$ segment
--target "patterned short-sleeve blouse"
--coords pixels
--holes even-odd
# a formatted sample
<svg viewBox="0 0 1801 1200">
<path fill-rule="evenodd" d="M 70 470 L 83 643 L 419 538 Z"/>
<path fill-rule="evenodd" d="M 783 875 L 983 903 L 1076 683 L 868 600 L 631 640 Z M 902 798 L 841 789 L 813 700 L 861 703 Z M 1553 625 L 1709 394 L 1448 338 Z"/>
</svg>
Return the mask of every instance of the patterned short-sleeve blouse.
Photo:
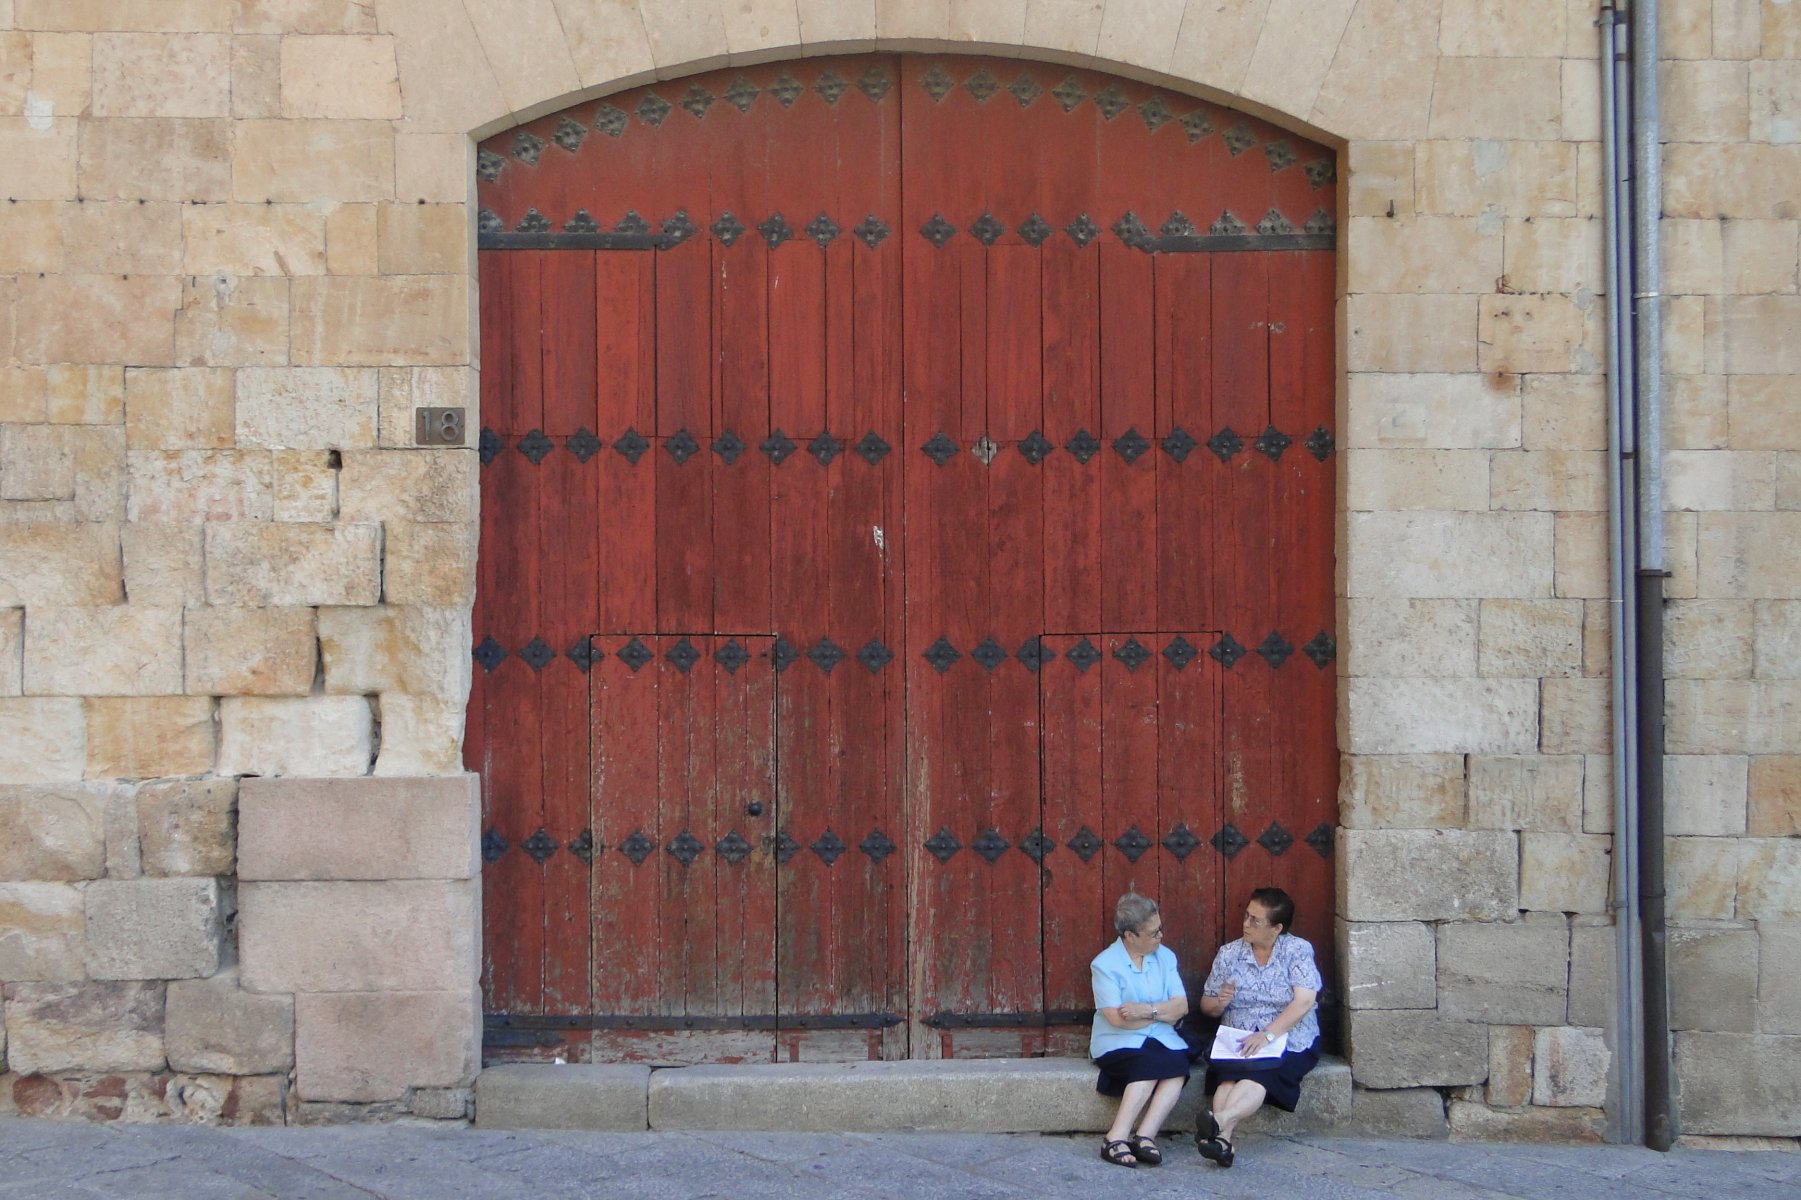
<svg viewBox="0 0 1801 1200">
<path fill-rule="evenodd" d="M 1235 984 L 1233 999 L 1221 1015 L 1221 1023 L 1238 1029 L 1258 1030 L 1267 1027 L 1294 998 L 1295 989 L 1304 988 L 1319 992 L 1322 982 L 1310 942 L 1283 932 L 1272 947 L 1267 965 L 1259 965 L 1250 944 L 1241 938 L 1219 948 L 1202 994 L 1216 997 L 1227 982 Z M 1318 1038 L 1319 1031 L 1316 1005 L 1289 1032 L 1288 1048 L 1293 1051 L 1307 1050 Z"/>
</svg>

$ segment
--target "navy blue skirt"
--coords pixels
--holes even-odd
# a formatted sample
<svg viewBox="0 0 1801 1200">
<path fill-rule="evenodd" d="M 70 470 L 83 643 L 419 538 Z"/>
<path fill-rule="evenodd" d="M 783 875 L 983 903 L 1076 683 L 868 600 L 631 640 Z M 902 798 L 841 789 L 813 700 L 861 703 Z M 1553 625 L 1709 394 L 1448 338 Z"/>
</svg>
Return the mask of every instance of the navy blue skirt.
<svg viewBox="0 0 1801 1200">
<path fill-rule="evenodd" d="M 1140 1047 L 1112 1050 L 1094 1061 L 1099 1069 L 1096 1091 L 1115 1098 L 1121 1096 L 1130 1082 L 1179 1078 L 1185 1081 L 1190 1078 L 1190 1064 L 1186 1051 L 1173 1050 L 1148 1036 Z"/>
<path fill-rule="evenodd" d="M 1280 1059 L 1244 1060 L 1209 1060 L 1204 1087 L 1210 1095 L 1222 1082 L 1248 1080 L 1262 1085 L 1266 1091 L 1265 1102 L 1292 1113 L 1299 1099 L 1301 1079 L 1319 1062 L 1318 1040 L 1313 1045 L 1302 1051 L 1286 1051 Z"/>
</svg>

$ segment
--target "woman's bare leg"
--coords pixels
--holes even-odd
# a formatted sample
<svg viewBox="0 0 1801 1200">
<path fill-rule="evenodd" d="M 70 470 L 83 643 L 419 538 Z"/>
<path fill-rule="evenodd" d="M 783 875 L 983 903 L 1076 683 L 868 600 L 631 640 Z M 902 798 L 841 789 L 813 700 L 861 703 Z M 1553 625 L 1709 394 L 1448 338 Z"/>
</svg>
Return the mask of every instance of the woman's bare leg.
<svg viewBox="0 0 1801 1200">
<path fill-rule="evenodd" d="M 1138 1122 L 1137 1131 L 1138 1136 L 1154 1139 L 1159 1136 L 1162 1124 L 1178 1101 L 1186 1081 L 1178 1077 L 1157 1081 L 1142 1119 Z"/>
<path fill-rule="evenodd" d="M 1115 1121 L 1105 1135 L 1108 1142 L 1128 1140 L 1139 1116 L 1152 1096 L 1158 1081 L 1142 1080 L 1127 1084 L 1121 1098 Z"/>
<path fill-rule="evenodd" d="M 1216 1092 L 1214 1114 L 1220 1126 L 1222 1138 L 1231 1141 L 1236 1128 L 1241 1121 L 1256 1112 L 1261 1106 L 1266 1095 L 1265 1086 L 1250 1080 L 1238 1080 L 1223 1103 L 1218 1096 L 1226 1090 L 1224 1085 Z"/>
</svg>

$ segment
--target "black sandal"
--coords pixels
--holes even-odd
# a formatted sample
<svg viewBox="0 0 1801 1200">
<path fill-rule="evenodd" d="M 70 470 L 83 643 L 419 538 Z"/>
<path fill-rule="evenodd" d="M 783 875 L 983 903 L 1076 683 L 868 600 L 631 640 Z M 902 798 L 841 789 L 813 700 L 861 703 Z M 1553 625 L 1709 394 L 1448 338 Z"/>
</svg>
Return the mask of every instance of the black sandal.
<svg viewBox="0 0 1801 1200">
<path fill-rule="evenodd" d="M 1139 1165 L 1130 1143 L 1123 1140 L 1104 1141 L 1100 1155 L 1103 1160 L 1114 1165 L 1130 1168 L 1135 1168 Z"/>
<path fill-rule="evenodd" d="M 1213 1113 L 1209 1110 L 1203 1112 L 1198 1119 L 1195 1135 L 1197 1147 L 1203 1146 L 1218 1138 L 1220 1130 L 1218 1123 Z"/>
<path fill-rule="evenodd" d="M 1217 1126 L 1215 1126 L 1215 1135 L 1200 1142 L 1198 1149 L 1200 1155 L 1222 1167 L 1229 1167 L 1233 1165 L 1234 1155 L 1232 1144 L 1229 1140 L 1217 1135 Z"/>
<path fill-rule="evenodd" d="M 1140 1164 L 1149 1167 L 1162 1165 L 1163 1157 L 1154 1139 L 1143 1135 L 1135 1135 L 1131 1140 L 1131 1150 Z"/>
</svg>

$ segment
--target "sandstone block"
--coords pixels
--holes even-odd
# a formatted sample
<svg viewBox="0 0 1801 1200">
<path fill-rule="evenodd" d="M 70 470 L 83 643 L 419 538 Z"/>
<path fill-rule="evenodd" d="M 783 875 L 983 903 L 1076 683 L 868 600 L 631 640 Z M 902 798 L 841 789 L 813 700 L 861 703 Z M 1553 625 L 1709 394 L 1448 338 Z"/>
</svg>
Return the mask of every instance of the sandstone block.
<svg viewBox="0 0 1801 1200">
<path fill-rule="evenodd" d="M 1801 1134 L 1801 1037 L 1725 1033 L 1679 1032 L 1675 1039 L 1676 1071 L 1682 1082 L 1680 1094 L 1680 1120 L 1686 1133 L 1791 1136 Z"/>
<path fill-rule="evenodd" d="M 411 1087 L 463 1087 L 473 1083 L 480 1066 L 480 990 L 471 985 L 456 991 L 307 994 L 295 997 L 296 1088 L 309 1101 L 367 1102 L 398 1099 Z"/>
<path fill-rule="evenodd" d="M 384 524 L 383 594 L 389 602 L 399 605 L 440 606 L 469 606 L 474 594 L 477 535 L 473 524 L 420 524 L 409 522 L 388 522 Z"/>
<path fill-rule="evenodd" d="M 194 369 L 133 368 L 125 372 L 125 419 L 129 450 L 220 449 L 232 445 L 232 376 L 229 371 Z"/>
<path fill-rule="evenodd" d="M 276 450 L 271 455 L 274 466 L 274 517 L 278 522 L 332 522 L 338 515 L 338 472 L 336 452 L 317 450 Z"/>
<path fill-rule="evenodd" d="M 1416 143 L 1416 204 L 1419 212 L 1479 216 L 1489 213 L 1511 218 L 1578 217 L 1578 147 L 1554 140 L 1517 141 L 1483 137 L 1475 140 L 1429 140 Z"/>
<path fill-rule="evenodd" d="M 181 207 L 173 202 L 96 202 L 64 207 L 60 217 L 66 254 L 65 271 L 103 275 L 115 272 L 150 275 L 179 274 L 182 264 L 181 239 Z"/>
<path fill-rule="evenodd" d="M 1484 372 L 1531 373 L 1596 372 L 1604 359 L 1599 326 L 1600 312 L 1592 296 L 1576 298 L 1555 294 L 1533 296 L 1515 295 L 1486 295 L 1479 298 L 1479 365 Z"/>
<path fill-rule="evenodd" d="M 1781 539 L 1801 535 L 1801 513 L 1785 512 L 1705 513 L 1701 519 L 1706 533 L 1700 548 L 1700 583 L 1703 596 L 1786 599 L 1801 593 L 1801 568 L 1794 555 L 1788 554 Z"/>
<path fill-rule="evenodd" d="M 1556 595 L 1567 597 L 1606 597 L 1609 593 L 1608 542 L 1604 515 L 1599 513 L 1558 513 L 1555 519 L 1554 558 Z"/>
<path fill-rule="evenodd" d="M 460 989 L 476 981 L 478 969 L 479 883 L 471 880 L 445 881 L 402 880 L 374 882 L 252 882 L 240 887 L 239 934 L 243 986 L 255 992 L 436 991 Z"/>
<path fill-rule="evenodd" d="M 463 768 L 462 751 L 466 706 L 464 699 L 413 696 L 401 692 L 386 692 L 376 701 L 383 734 L 374 773 L 378 776 L 434 776 L 455 773 Z"/>
<path fill-rule="evenodd" d="M 1611 875 L 1611 835 L 1526 832 L 1521 833 L 1520 903 L 1524 909 L 1571 913 L 1606 913 Z"/>
<path fill-rule="evenodd" d="M 1549 832 L 1576 833 L 1582 829 L 1585 765 L 1581 756 L 1520 755 L 1516 756 L 1472 756 L 1469 760 L 1469 827 L 1479 829 L 1517 829 Z"/>
<path fill-rule="evenodd" d="M 342 485 L 342 517 L 346 520 L 395 520 L 413 522 L 472 522 L 476 511 L 478 478 L 475 454 L 470 450 L 355 451 L 345 455 Z"/>
<path fill-rule="evenodd" d="M 24 657 L 25 691 L 35 695 L 160 695 L 180 692 L 180 610 L 142 605 L 119 605 L 103 607 L 39 607 L 32 609 Z"/>
<path fill-rule="evenodd" d="M 1346 444 L 1352 447 L 1470 449 L 1517 447 L 1521 438 L 1521 402 L 1517 378 L 1471 374 L 1403 374 L 1359 372 L 1348 375 L 1349 417 Z"/>
<path fill-rule="evenodd" d="M 105 872 L 105 840 L 104 815 L 107 793 L 105 785 L 71 783 L 51 786 L 0 786 L 0 880 L 70 881 L 99 878 Z"/>
<path fill-rule="evenodd" d="M 85 920 L 81 888 L 65 883 L 0 883 L 0 979 L 11 981 L 68 981 L 85 979 Z"/>
<path fill-rule="evenodd" d="M 440 274 L 469 273 L 472 264 L 467 210 L 461 203 L 439 204 L 396 203 L 381 205 L 378 218 L 379 238 L 379 269 L 382 274 Z"/>
<path fill-rule="evenodd" d="M 1530 680 L 1440 680 L 1352 678 L 1343 682 L 1342 720 L 1345 731 L 1340 743 L 1350 752 L 1359 754 L 1508 753 L 1530 750 L 1538 740 L 1537 685 Z"/>
<path fill-rule="evenodd" d="M 200 201 L 218 201 L 230 198 L 230 122 L 218 119 L 175 119 L 160 117 L 84 120 L 81 131 L 79 182 L 81 193 L 89 199 Z"/>
<path fill-rule="evenodd" d="M 1571 1024 L 1611 1030 L 1616 1018 L 1614 1000 L 1615 995 L 1616 941 L 1615 929 L 1607 918 L 1578 917 L 1573 920 L 1571 935 L 1571 965 L 1568 1018 Z"/>
<path fill-rule="evenodd" d="M 1497 1110 L 1478 1102 L 1453 1099 L 1449 1105 L 1450 1137 L 1452 1141 L 1570 1144 L 1597 1144 L 1603 1141 L 1606 1115 L 1599 1109 L 1531 1107 L 1515 1111 Z"/>
<path fill-rule="evenodd" d="M 16 697 L 22 694 L 22 662 L 23 610 L 19 608 L 0 609 L 0 696 Z"/>
<path fill-rule="evenodd" d="M 1758 1028 L 1757 982 L 1759 975 L 1759 932 L 1750 928 L 1705 924 L 1671 927 L 1668 933 L 1669 1005 L 1671 1028 L 1715 1032 L 1756 1032 Z"/>
<path fill-rule="evenodd" d="M 1501 228 L 1473 217 L 1427 216 L 1393 219 L 1384 216 L 1351 218 L 1347 286 L 1353 293 L 1480 293 L 1493 291 L 1503 272 Z"/>
<path fill-rule="evenodd" d="M 1475 296 L 1352 294 L 1346 301 L 1347 367 L 1352 372 L 1449 373 L 1474 372 L 1477 368 L 1477 347 L 1469 335 L 1476 326 L 1477 300 Z"/>
<path fill-rule="evenodd" d="M 164 985 L 158 982 L 9 983 L 4 986 L 9 1065 L 19 1075 L 67 1071 L 160 1071 L 165 1065 L 163 1042 Z"/>
<path fill-rule="evenodd" d="M 1348 559 L 1347 594 L 1351 596 L 1400 596 L 1489 598 L 1550 596 L 1554 518 L 1550 513 L 1371 513 L 1347 513 L 1345 542 Z"/>
<path fill-rule="evenodd" d="M 360 0 L 236 0 L 235 28 L 239 33 L 276 34 L 289 33 L 306 34 L 375 33 L 378 26 L 376 13 Z"/>
<path fill-rule="evenodd" d="M 134 523 L 124 527 L 118 535 L 122 550 L 124 590 L 140 603 L 170 607 L 203 602 L 204 585 L 202 556 L 203 532 L 201 526 L 182 523 Z"/>
<path fill-rule="evenodd" d="M 1801 601 L 1779 601 L 1760 601 L 1755 605 L 1752 629 L 1754 668 L 1740 673 L 1769 679 L 1801 677 Z"/>
<path fill-rule="evenodd" d="M 343 120 L 388 120 L 403 116 L 393 38 L 388 36 L 329 36 L 283 37 L 281 44 L 281 115 L 290 118 L 331 118 Z"/>
<path fill-rule="evenodd" d="M 1414 510 L 1486 510 L 1489 506 L 1489 457 L 1486 452 L 1471 450 L 1358 449 L 1345 450 L 1343 463 L 1347 506 L 1353 511 Z"/>
<path fill-rule="evenodd" d="M 1676 837 L 1667 840 L 1666 887 L 1669 914 L 1672 918 L 1732 920 L 1738 916 L 1740 876 L 1748 848 L 1744 838 Z"/>
<path fill-rule="evenodd" d="M 1745 678 L 1753 674 L 1754 602 L 1734 600 L 1677 600 L 1666 605 L 1665 626 L 1665 673 L 1670 678 Z"/>
<path fill-rule="evenodd" d="M 1395 1088 L 1426 1086 L 1457 1086 L 1482 1082 L 1489 1072 L 1489 1031 L 1486 1025 L 1447 1019 L 1431 1011 L 1383 1011 L 1353 1010 L 1347 1014 L 1349 1054 L 1356 1079 L 1366 1087 Z"/>
<path fill-rule="evenodd" d="M 54 364 L 46 368 L 46 416 L 53 423 L 83 425 L 116 425 L 124 419 L 124 369 L 116 366 L 100 365 Z"/>
<path fill-rule="evenodd" d="M 408 1103 L 412 1116 L 432 1120 L 467 1121 L 473 1116 L 474 1093 L 473 1088 L 420 1088 L 412 1090 Z"/>
<path fill-rule="evenodd" d="M 376 371 L 323 368 L 287 368 L 283 369 L 249 369 L 238 372 L 236 408 L 236 434 L 239 445 L 279 448 L 344 449 L 374 445 L 378 408 Z"/>
<path fill-rule="evenodd" d="M 0 118 L 0 151 L 9 163 L 8 196 L 23 201 L 64 201 L 75 194 L 77 131 L 76 121 L 66 118 L 52 118 L 47 128 L 38 128 L 26 121 L 13 117 Z"/>
<path fill-rule="evenodd" d="M 317 669 L 314 612 L 304 607 L 201 607 L 185 611 L 184 630 L 187 692 L 208 695 L 308 695 Z"/>
<path fill-rule="evenodd" d="M 170 878 L 166 879 L 102 880 L 89 884 L 85 892 L 88 974 L 95 979 L 167 979 L 205 977 L 218 970 L 223 929 L 218 880 L 211 878 Z"/>
<path fill-rule="evenodd" d="M 365 775 L 373 753 L 373 724 L 369 702 L 361 696 L 312 696 L 292 698 L 228 697 L 220 700 L 221 734 L 218 773 L 229 775 L 293 775 L 325 777 Z"/>
<path fill-rule="evenodd" d="M 1567 293 L 1604 291 L 1603 237 L 1599 221 L 1572 217 L 1539 217 L 1509 220 L 1506 225 L 1504 270 L 1507 290 L 1528 293 Z"/>
<path fill-rule="evenodd" d="M 1547 678 L 1541 683 L 1540 748 L 1550 754 L 1609 753 L 1612 731 L 1610 681 L 1604 678 Z"/>
<path fill-rule="evenodd" d="M 1481 673 L 1485 676 L 1516 676 L 1527 677 L 1580 675 L 1581 671 L 1583 605 L 1578 601 L 1554 600 L 1495 599 L 1481 603 L 1479 648 Z"/>
<path fill-rule="evenodd" d="M 289 279 L 216 275 L 184 281 L 175 332 L 175 361 L 184 366 L 264 366 L 284 364 L 289 358 L 290 284 Z"/>
<path fill-rule="evenodd" d="M 461 610 L 390 607 L 320 608 L 318 616 L 320 646 L 324 664 L 326 692 L 359 695 L 396 690 L 424 696 L 461 700 L 469 691 L 471 666 L 468 615 Z"/>
<path fill-rule="evenodd" d="M 1668 747 L 1671 754 L 1702 754 L 1725 753 L 1779 754 L 1794 749 L 1793 731 L 1801 725 L 1801 681 L 1671 680 L 1666 685 L 1666 711 L 1669 735 Z"/>
<path fill-rule="evenodd" d="M 1775 507 L 1777 455 L 1762 452 L 1707 450 L 1671 450 L 1666 460 L 1669 503 L 1675 509 L 1703 511 L 1767 510 Z"/>
<path fill-rule="evenodd" d="M 447 365 L 469 361 L 468 277 L 459 274 L 382 277 L 319 277 L 294 280 L 293 359 L 299 364 L 355 366 Z"/>
<path fill-rule="evenodd" d="M 215 752 L 216 728 L 211 697 L 170 696 L 97 698 L 87 700 L 87 771 L 90 777 L 139 779 L 162 776 L 204 774 L 212 769 Z"/>
<path fill-rule="evenodd" d="M 1711 836 L 1741 836 L 1747 832 L 1748 758 L 1741 755 L 1676 755 L 1665 758 L 1666 830 L 1671 835 Z"/>
<path fill-rule="evenodd" d="M 1584 451 L 1523 450 L 1495 453 L 1491 463 L 1491 499 L 1495 509 L 1565 512 L 1574 511 L 1600 511 L 1605 509 L 1605 460 L 1603 454 Z"/>
<path fill-rule="evenodd" d="M 1358 1009 L 1424 1009 L 1436 1007 L 1436 945 L 1431 927 L 1419 922 L 1348 922 L 1339 920 L 1337 927 L 1347 1007 Z"/>
<path fill-rule="evenodd" d="M 577 1064 L 547 1069 L 543 1064 L 517 1063 L 485 1068 L 475 1083 L 476 1127 L 487 1129 L 519 1128 L 642 1131 L 647 1127 L 646 1105 L 651 1071 L 639 1064 Z"/>
<path fill-rule="evenodd" d="M 326 266 L 324 217 L 307 205 L 223 204 L 191 207 L 183 211 L 184 272 L 195 275 L 298 275 L 323 274 Z"/>
<path fill-rule="evenodd" d="M 1670 145 L 1664 154 L 1665 217 L 1795 220 L 1793 189 L 1784 180 L 1792 180 L 1801 160 L 1801 145 L 1780 145 L 1687 143 Z"/>
<path fill-rule="evenodd" d="M 122 599 L 117 527 L 104 525 L 0 524 L 0 605 L 97 605 L 118 603 Z"/>
<path fill-rule="evenodd" d="M 268 521 L 273 517 L 272 466 L 268 453 L 256 451 L 222 450 L 218 451 L 133 451 L 128 454 L 129 484 L 128 517 L 134 522 L 196 522 L 220 520 Z"/>
<path fill-rule="evenodd" d="M 1741 143 L 1749 139 L 1749 92 L 1747 70 L 1743 62 L 1709 60 L 1667 61 L 1660 65 L 1660 83 L 1671 112 L 1668 124 L 1670 141 L 1686 143 Z"/>
<path fill-rule="evenodd" d="M 1801 755 L 1771 755 L 1751 759 L 1748 784 L 1747 831 L 1755 836 L 1794 836 L 1801 833 Z"/>
<path fill-rule="evenodd" d="M 1489 1028 L 1489 1074 L 1486 1086 L 1486 1098 L 1490 1104 L 1503 1107 L 1519 1107 L 1531 1102 L 1533 1087 L 1534 1061 L 1534 1030 L 1529 1026 L 1494 1025 Z"/>
<path fill-rule="evenodd" d="M 174 362 L 173 319 L 181 298 L 177 279 L 161 276 L 73 275 L 26 276 L 20 280 L 16 339 L 18 360 L 29 363 L 97 362 L 136 365 L 166 365 Z"/>
<path fill-rule="evenodd" d="M 396 197 L 401 203 L 452 204 L 461 206 L 465 200 L 468 188 L 466 181 L 471 175 L 470 159 L 474 148 L 467 136 L 459 134 L 431 133 L 404 133 L 396 138 Z"/>
<path fill-rule="evenodd" d="M 238 784 L 234 779 L 175 780 L 143 784 L 134 793 L 142 869 L 148 876 L 226 876 L 233 873 L 236 840 L 234 816 Z"/>
<path fill-rule="evenodd" d="M 1787 292 L 1794 288 L 1798 256 L 1797 227 L 1794 221 L 1747 221 L 1732 221 L 1722 230 L 1723 269 L 1722 290 L 1736 294 L 1750 294 Z"/>
<path fill-rule="evenodd" d="M 384 121 L 315 120 L 248 120 L 236 124 L 232 166 L 232 198 L 242 202 L 365 202 L 391 198 L 393 186 L 393 131 Z"/>
<path fill-rule="evenodd" d="M 1569 954 L 1569 934 L 1566 920 L 1560 915 L 1509 922 L 1444 924 L 1439 931 L 1438 964 L 1439 1010 L 1446 1018 L 1541 1025 L 1560 1024 L 1566 1019 Z"/>
<path fill-rule="evenodd" d="M 1435 1088 L 1376 1089 L 1356 1086 L 1354 1092 L 1350 1118 L 1336 1129 L 1344 1135 L 1371 1138 L 1399 1138 L 1444 1139 L 1448 1134 L 1445 1097 Z"/>
<path fill-rule="evenodd" d="M 172 1069 L 238 1076 L 287 1072 L 294 1062 L 294 1001 L 292 996 L 264 995 L 241 990 L 235 970 L 226 970 L 208 979 L 175 981 L 168 985 L 165 1024 L 167 1054 Z"/>
<path fill-rule="evenodd" d="M 68 430 L 45 425 L 7 427 L 0 430 L 0 499 L 34 501 L 73 500 L 76 494 L 76 472 L 74 450 Z"/>
<path fill-rule="evenodd" d="M 82 700 L 74 697 L 0 699 L 0 728 L 7 729 L 7 737 L 0 740 L 0 783 L 51 783 L 79 780 L 84 774 L 86 725 Z"/>
<path fill-rule="evenodd" d="M 1340 838 L 1342 858 L 1338 875 L 1338 915 L 1349 921 L 1495 920 L 1517 911 L 1517 846 L 1511 833 L 1443 830 L 1344 830 Z"/>
<path fill-rule="evenodd" d="M 1475 0 L 1447 0 L 1440 20 L 1438 50 L 1447 56 L 1483 58 L 1527 58 L 1560 55 L 1564 50 L 1565 0 L 1534 0 L 1498 7 Z"/>
<path fill-rule="evenodd" d="M 233 38 L 231 67 L 232 81 L 231 109 L 233 117 L 240 119 L 274 118 L 280 116 L 280 38 L 276 36 L 241 36 Z"/>
<path fill-rule="evenodd" d="M 478 873 L 476 849 L 480 811 L 479 777 L 470 773 L 433 779 L 247 780 L 240 786 L 240 878 L 249 881 L 290 881 L 430 879 L 474 879 Z"/>
<path fill-rule="evenodd" d="M 1740 916 L 1763 920 L 1784 920 L 1801 917 L 1801 839 L 1746 839 L 1740 879 L 1738 902 Z"/>
<path fill-rule="evenodd" d="M 1347 212 L 1354 216 L 1385 216 L 1392 202 L 1397 212 L 1413 212 L 1414 165 L 1412 145 L 1403 141 L 1374 140 L 1352 142 L 1341 158 L 1340 175 L 1347 177 Z"/>
<path fill-rule="evenodd" d="M 1438 754 L 1434 755 L 1343 755 L 1340 788 L 1340 820 L 1346 828 L 1438 828 L 1462 826 L 1467 792 L 1462 755 Z"/>
<path fill-rule="evenodd" d="M 223 606 L 375 605 L 379 597 L 379 526 L 367 524 L 324 525 L 314 524 L 213 523 L 206 529 L 207 595 L 209 603 Z"/>
<path fill-rule="evenodd" d="M 1801 991 L 1793 987 L 1796 971 L 1801 969 L 1801 922 L 1763 921 L 1759 927 L 1759 967 L 1756 1008 L 1759 1027 L 1763 1032 L 1791 1034 L 1801 1033 Z"/>
<path fill-rule="evenodd" d="M 336 206 L 327 217 L 327 257 L 329 274 L 347 276 L 367 276 L 376 274 L 379 269 L 379 248 L 377 206 L 373 204 L 347 204 Z"/>
</svg>

